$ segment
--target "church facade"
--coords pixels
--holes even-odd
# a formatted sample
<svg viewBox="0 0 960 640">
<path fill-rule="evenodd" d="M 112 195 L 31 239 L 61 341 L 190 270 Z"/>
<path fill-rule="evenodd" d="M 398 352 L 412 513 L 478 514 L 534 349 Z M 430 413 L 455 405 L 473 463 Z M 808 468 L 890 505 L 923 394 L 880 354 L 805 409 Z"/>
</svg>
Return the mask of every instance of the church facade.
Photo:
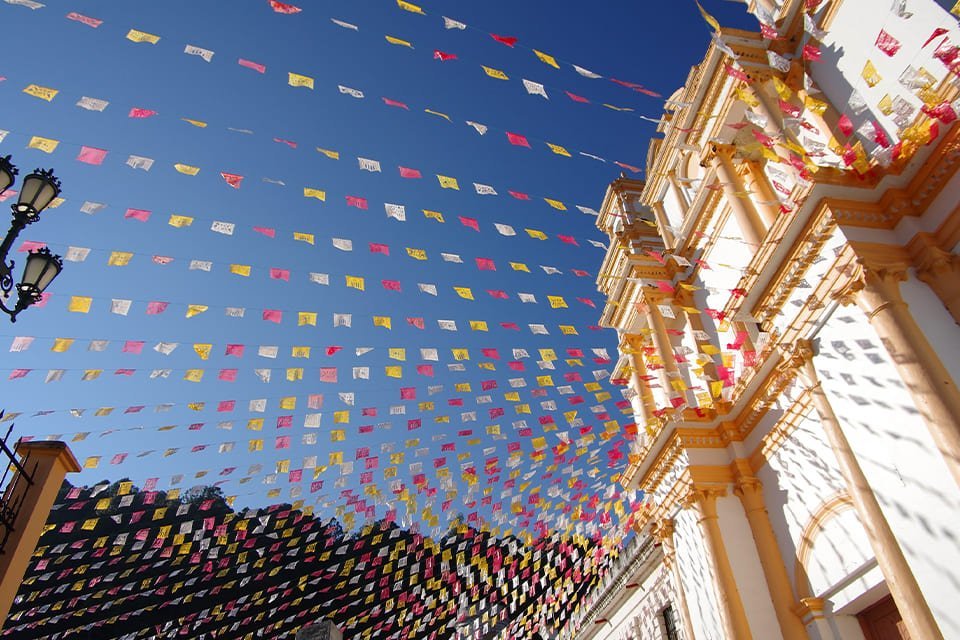
<svg viewBox="0 0 960 640">
<path fill-rule="evenodd" d="M 750 0 L 759 33 L 719 28 L 702 61 L 668 102 L 648 152 L 645 181 L 620 178 L 608 187 L 596 224 L 611 240 L 597 282 L 607 300 L 600 323 L 618 329 L 620 356 L 615 373 L 638 429 L 620 485 L 645 492 L 647 507 L 635 515 L 636 537 L 576 615 L 567 635 L 581 640 L 720 639 L 864 640 L 960 638 L 960 391 L 960 182 L 958 9 L 930 0 Z"/>
</svg>

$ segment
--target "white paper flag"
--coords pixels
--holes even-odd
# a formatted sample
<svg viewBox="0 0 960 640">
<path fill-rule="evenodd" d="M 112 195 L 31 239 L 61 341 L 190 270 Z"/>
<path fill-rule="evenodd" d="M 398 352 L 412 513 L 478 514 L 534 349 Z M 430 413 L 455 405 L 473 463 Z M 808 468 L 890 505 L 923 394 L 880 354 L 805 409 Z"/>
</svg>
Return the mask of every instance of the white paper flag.
<svg viewBox="0 0 960 640">
<path fill-rule="evenodd" d="M 331 22 L 340 27 L 356 31 L 359 31 L 359 29 L 356 25 L 346 22 L 337 19 L 331 18 Z"/>
<path fill-rule="evenodd" d="M 498 195 L 497 191 L 491 186 L 483 184 L 478 183 L 474 183 L 475 190 L 478 195 Z"/>
<path fill-rule="evenodd" d="M 109 104 L 108 101 L 85 96 L 82 96 L 75 105 L 79 107 L 91 111 L 103 112 Z"/>
<path fill-rule="evenodd" d="M 151 169 L 154 163 L 154 159 L 134 155 L 130 155 L 125 163 L 132 168 L 147 171 Z"/>
<path fill-rule="evenodd" d="M 309 272 L 309 280 L 310 282 L 322 285 L 329 285 L 329 274 L 321 273 Z"/>
<path fill-rule="evenodd" d="M 437 296 L 437 288 L 435 284 L 418 283 L 418 287 L 420 292 L 435 296 Z"/>
<path fill-rule="evenodd" d="M 593 79 L 597 79 L 603 77 L 598 74 L 592 72 L 586 69 L 576 65 L 573 65 L 573 67 L 577 73 L 578 73 L 582 76 Z"/>
<path fill-rule="evenodd" d="M 509 225 L 498 223 L 494 223 L 495 228 L 501 235 L 506 236 L 515 236 L 516 233 L 513 227 Z"/>
<path fill-rule="evenodd" d="M 363 92 L 359 90 L 343 86 L 344 85 L 338 85 L 339 90 L 341 94 L 346 94 L 358 99 L 364 98 Z"/>
<path fill-rule="evenodd" d="M 443 16 L 444 23 L 444 27 L 447 29 L 465 30 L 467 25 L 463 23 L 445 16 Z"/>
<path fill-rule="evenodd" d="M 222 221 L 213 221 L 211 225 L 211 231 L 225 235 L 233 235 L 235 229 L 235 225 L 236 224 Z"/>
<path fill-rule="evenodd" d="M 363 170 L 373 172 L 381 172 L 381 167 L 379 161 L 360 157 L 358 157 L 358 162 L 360 170 Z"/>
<path fill-rule="evenodd" d="M 522 81 L 525 88 L 529 94 L 534 95 L 539 95 L 545 98 L 545 99 L 549 99 L 544 86 L 542 84 L 525 79 L 522 80 Z"/>
<path fill-rule="evenodd" d="M 111 313 L 124 316 L 128 315 L 132 302 L 131 300 L 117 299 L 112 299 L 111 304 Z"/>
<path fill-rule="evenodd" d="M 334 247 L 340 250 L 349 252 L 353 250 L 352 240 L 339 238 L 332 238 L 332 243 Z"/>
<path fill-rule="evenodd" d="M 406 221 L 405 208 L 403 205 L 385 203 L 385 211 L 388 218 L 392 218 L 401 221 Z"/>
<path fill-rule="evenodd" d="M 488 129 L 487 125 L 483 125 L 472 121 L 466 121 L 466 124 L 470 126 L 476 130 L 480 135 L 485 135 Z"/>
<path fill-rule="evenodd" d="M 186 45 L 184 52 L 186 54 L 200 57 L 207 62 L 211 62 L 215 52 L 192 45 Z"/>
<path fill-rule="evenodd" d="M 64 259 L 71 262 L 81 262 L 85 261 L 89 254 L 90 250 L 89 248 L 81 247 L 77 247 L 69 246 L 65 254 Z"/>
</svg>

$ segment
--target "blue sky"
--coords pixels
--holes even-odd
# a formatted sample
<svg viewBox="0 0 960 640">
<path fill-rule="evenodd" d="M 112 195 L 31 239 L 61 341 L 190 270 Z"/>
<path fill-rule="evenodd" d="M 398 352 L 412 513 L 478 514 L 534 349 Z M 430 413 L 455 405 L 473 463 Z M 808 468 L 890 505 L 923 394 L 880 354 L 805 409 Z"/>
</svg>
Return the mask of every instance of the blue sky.
<svg viewBox="0 0 960 640">
<path fill-rule="evenodd" d="M 0 333 L 0 341 L 36 337 L 28 351 L 7 354 L 1 378 L 7 412 L 19 412 L 16 433 L 35 437 L 91 432 L 71 445 L 80 459 L 101 455 L 100 467 L 70 479 L 81 483 L 127 476 L 165 488 L 181 473 L 180 488 L 220 480 L 239 505 L 294 500 L 286 472 L 268 486 L 262 480 L 284 458 L 295 471 L 312 454 L 324 465 L 331 450 L 352 461 L 359 446 L 379 456 L 374 481 L 388 495 L 389 446 L 407 454 L 396 478 L 410 486 L 410 463 L 422 462 L 439 514 L 444 492 L 433 461 L 444 456 L 459 494 L 448 513 L 476 511 L 489 522 L 491 505 L 465 506 L 460 464 L 472 464 L 496 504 L 563 480 L 563 491 L 596 494 L 623 463 L 607 467 L 612 440 L 547 476 L 553 453 L 537 468 L 526 454 L 517 470 L 529 477 L 528 489 L 506 486 L 508 446 L 516 441 L 528 455 L 537 436 L 556 446 L 558 431 L 580 436 L 562 414 L 573 409 L 596 436 L 605 428 L 590 406 L 624 424 L 618 389 L 600 379 L 611 400 L 599 401 L 582 384 L 594 380 L 593 349 L 606 349 L 616 359 L 616 334 L 592 330 L 602 305 L 593 280 L 604 252 L 587 241 L 605 241 L 576 205 L 598 208 L 607 183 L 621 173 L 614 160 L 642 168 L 654 126 L 637 116 L 660 117 L 663 101 L 614 84 L 608 78 L 636 82 L 668 97 L 704 52 L 710 36 L 693 3 L 551 2 L 420 3 L 427 16 L 401 10 L 394 1 L 301 2 L 302 13 L 276 14 L 266 0 L 170 2 L 97 3 L 48 1 L 42 9 L 0 4 L 7 53 L 0 69 L 0 129 L 11 131 L 0 146 L 25 173 L 35 166 L 53 166 L 63 181 L 66 202 L 21 235 L 21 240 L 44 241 L 62 255 L 70 246 L 92 249 L 85 261 L 68 263 L 44 309 L 30 309 Z M 321 474 L 325 486 L 312 494 L 307 479 L 299 497 L 322 513 L 343 502 L 341 489 L 360 491 L 361 458 L 339 487 L 336 467 Z M 706 7 L 726 25 L 750 27 L 742 5 L 715 1 Z M 546 397 L 530 397 L 539 374 L 562 386 L 568 373 L 583 379 L 569 382 L 582 405 L 548 385 Z M 440 349 L 433 377 L 416 374 L 420 348 Z M 109 151 L 98 167 L 75 161 L 82 145 Z M 25 148 L 32 135 L 61 141 L 51 155 Z M 451 347 L 470 350 L 464 372 L 450 372 Z M 31 83 L 60 91 L 50 103 L 22 92 Z M 72 295 L 93 297 L 89 314 L 66 312 Z M 556 350 L 556 371 L 539 370 L 537 349 Z M 124 37 L 131 28 L 161 37 L 157 44 L 131 42 Z M 151 171 L 133 170 L 124 163 L 131 154 L 155 160 Z M 314 89 L 288 87 L 288 71 L 314 78 Z M 110 101 L 103 113 L 75 106 L 82 96 Z M 503 471 L 488 486 L 483 461 L 496 456 Z M 516 390 L 532 414 L 519 416 L 504 393 Z M 508 368 L 514 347 L 528 350 L 523 372 Z M 106 266 L 112 251 L 133 252 L 128 267 Z M 127 317 L 110 313 L 112 298 L 134 300 Z M 69 11 L 104 20 L 97 29 L 65 18 Z M 404 205 L 407 222 L 387 218 L 383 203 Z M 521 79 L 543 84 L 550 100 L 525 92 Z M 353 328 L 332 328 L 332 313 L 353 314 Z M 572 491 L 566 480 L 595 467 L 600 471 Z M 296 326 L 299 310 L 318 313 L 318 326 Z M 320 366 L 339 368 L 337 384 L 319 382 Z M 49 351 L 56 337 L 77 339 L 65 354 Z M 187 44 L 215 52 L 210 62 L 183 52 Z M 320 429 L 304 429 L 304 414 L 323 412 Z M 437 174 L 458 178 L 460 191 L 439 188 Z M 365 292 L 344 287 L 346 275 L 365 277 Z M 360 171 L 357 157 L 379 161 L 382 172 Z M 538 61 L 530 47 L 556 57 L 560 70 Z M 215 220 L 236 224 L 231 236 L 209 230 Z M 284 310 L 280 324 L 262 321 L 262 309 Z M 567 349 L 583 349 L 582 367 L 567 365 Z M 195 218 L 188 228 L 169 226 L 171 213 Z M 145 314 L 150 300 L 171 303 L 162 315 Z M 285 368 L 304 367 L 304 381 L 286 382 Z M 220 172 L 245 176 L 239 190 L 227 186 Z M 142 355 L 121 352 L 125 341 L 144 341 Z M 326 202 L 304 198 L 303 187 L 325 190 Z M 444 29 L 442 14 L 467 24 L 468 30 Z M 373 315 L 391 316 L 392 330 L 372 327 Z M 277 359 L 257 357 L 259 345 L 278 346 Z M 292 346 L 312 346 L 310 359 L 291 358 Z M 205 369 L 200 383 L 183 381 L 185 369 Z M 558 430 L 544 433 L 538 417 L 552 414 Z M 226 344 L 245 344 L 243 358 L 224 355 Z M 514 49 L 492 40 L 490 33 L 519 38 Z M 606 77 L 590 80 L 573 71 L 571 62 Z M 194 343 L 214 345 L 207 361 L 194 354 Z M 403 365 L 402 380 L 385 377 L 385 365 Z M 236 383 L 216 379 L 223 368 L 238 368 Z M 507 131 L 525 136 L 532 148 L 509 144 Z M 186 304 L 207 305 L 208 311 L 187 320 Z M 49 369 L 67 369 L 60 382 L 43 383 Z M 400 178 L 399 165 L 420 170 L 422 179 Z M 406 348 L 406 362 L 390 361 L 389 347 Z M 267 66 L 264 74 L 237 64 L 239 57 Z M 151 211 L 146 222 L 124 217 L 128 209 Z M 310 272 L 330 274 L 328 287 L 309 282 Z M 274 368 L 269 385 L 257 380 L 255 368 Z M 368 210 L 346 206 L 346 196 L 366 198 Z M 201 168 L 195 177 L 176 172 L 175 162 Z M 251 265 L 250 277 L 230 274 L 230 264 Z M 179 343 L 167 357 L 152 349 L 159 342 Z M 510 80 L 488 78 L 480 65 L 502 70 Z M 324 394 L 323 409 L 307 409 L 310 394 Z M 357 366 L 370 366 L 370 380 L 350 379 Z M 84 369 L 104 369 L 99 380 L 81 382 Z M 250 399 L 268 399 L 264 413 L 249 412 Z M 352 240 L 350 253 L 332 247 L 332 237 Z M 334 424 L 333 411 L 351 410 L 349 424 Z M 492 186 L 499 195 L 476 195 L 473 182 Z M 225 317 L 225 307 L 246 307 L 244 319 Z M 289 282 L 268 277 L 270 268 L 290 270 Z M 264 438 L 263 452 L 247 453 L 250 438 Z M 291 449 L 274 450 L 276 436 L 291 436 Z M 133 107 L 157 112 L 151 118 L 128 118 Z M 92 215 L 80 212 L 87 201 L 108 205 Z M 293 231 L 314 234 L 315 244 L 293 241 Z M 369 242 L 389 245 L 390 256 L 369 252 Z M 497 271 L 478 270 L 475 258 L 492 259 Z M 405 248 L 425 249 L 428 261 L 412 260 Z M 470 287 L 476 300 L 460 299 L 452 287 Z M 469 320 L 487 320 L 490 331 L 470 331 Z M 104 351 L 88 351 L 90 339 L 110 340 Z M 569 308 L 551 309 L 548 295 L 562 296 Z M 400 400 L 400 387 L 416 387 L 416 400 Z M 263 432 L 248 431 L 247 420 L 264 417 Z M 458 332 L 438 330 L 440 319 L 456 320 Z M 243 485 L 237 482 L 258 462 L 264 468 Z M 188 267 L 193 259 L 213 262 L 209 272 Z M 399 280 L 402 292 L 384 290 L 380 280 Z M 9 370 L 29 368 L 27 377 L 8 382 Z M 236 400 L 233 413 L 215 411 L 222 400 Z M 357 394 L 352 408 L 337 398 L 340 391 Z M 498 234 L 494 222 L 515 228 L 513 238 Z M 149 379 L 153 369 L 174 369 L 169 378 Z M 290 415 L 293 427 L 277 430 L 276 417 Z M 407 317 L 424 317 L 425 330 L 407 326 Z M 338 85 L 361 90 L 363 100 L 339 92 Z M 346 442 L 330 442 L 334 428 L 346 429 Z M 418 283 L 436 284 L 436 297 L 418 291 Z M 532 335 L 529 323 L 546 325 L 550 335 Z M 273 240 L 251 230 L 254 226 L 276 229 Z M 457 55 L 457 60 L 434 60 L 434 49 Z M 461 411 L 477 411 L 477 422 L 461 423 Z M 545 142 L 565 147 L 573 157 L 552 153 Z M 423 217 L 423 209 L 441 212 L 445 223 Z M 296 409 L 281 409 L 282 397 L 297 397 Z M 557 325 L 573 325 L 580 335 L 563 336 Z M 407 415 L 388 416 L 388 407 L 403 404 Z M 463 265 L 442 260 L 440 253 L 461 255 Z M 529 386 L 511 390 L 508 379 L 521 377 Z M 360 417 L 362 407 L 378 407 L 378 417 Z M 339 151 L 339 161 L 320 154 L 315 147 Z M 530 428 L 523 436 L 511 423 L 522 418 Z M 501 359 L 483 358 L 481 348 L 497 349 Z M 549 240 L 532 239 L 523 229 L 541 230 Z M 459 217 L 477 220 L 479 233 L 460 223 Z M 566 212 L 549 207 L 544 197 L 565 203 Z M 386 35 L 412 43 L 412 48 L 387 43 Z M 537 303 L 520 303 L 518 292 L 534 294 Z M 527 264 L 531 273 L 511 270 L 510 261 Z M 421 401 L 435 401 L 436 411 L 420 412 Z M 117 407 L 109 416 L 93 416 L 98 407 Z M 482 137 L 465 119 L 490 127 Z M 358 31 L 334 25 L 331 17 L 358 26 Z M 530 202 L 512 198 L 507 190 L 530 194 Z M 406 420 L 418 418 L 423 427 L 408 432 Z M 588 98 L 591 105 L 570 100 L 564 91 Z M 116 453 L 130 454 L 122 464 L 109 464 Z M 383 97 L 406 104 L 408 109 L 386 106 Z M 317 434 L 316 446 L 301 443 L 307 433 Z M 494 299 L 486 290 L 503 290 L 510 298 Z M 236 442 L 233 452 L 216 453 L 225 442 Z M 153 256 L 173 257 L 171 264 L 156 265 Z M 201 412 L 185 408 L 188 402 L 205 402 Z M 432 421 L 436 415 L 450 415 L 449 425 Z M 504 408 L 504 416 L 490 418 L 490 408 Z M 470 381 L 470 393 L 453 387 Z M 344 349 L 327 357 L 328 345 Z M 558 410 L 540 408 L 555 399 Z M 358 357 L 356 347 L 375 349 Z"/>
</svg>

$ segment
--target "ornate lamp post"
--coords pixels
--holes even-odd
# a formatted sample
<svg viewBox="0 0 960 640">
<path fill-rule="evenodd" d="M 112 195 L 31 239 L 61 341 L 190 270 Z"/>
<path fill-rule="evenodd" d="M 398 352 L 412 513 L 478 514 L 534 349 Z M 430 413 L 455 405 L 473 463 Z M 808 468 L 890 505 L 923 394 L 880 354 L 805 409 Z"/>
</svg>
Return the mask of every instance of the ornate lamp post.
<svg viewBox="0 0 960 640">
<path fill-rule="evenodd" d="M 31 251 L 28 255 L 21 281 L 16 285 L 17 293 L 16 305 L 11 309 L 4 304 L 9 301 L 14 287 L 12 274 L 15 264 L 13 260 L 7 261 L 8 254 L 20 232 L 28 225 L 38 220 L 40 213 L 60 194 L 60 182 L 51 170 L 37 169 L 24 178 L 17 202 L 11 205 L 13 219 L 9 230 L 0 247 L 0 309 L 10 317 L 11 322 L 15 322 L 17 314 L 31 305 L 39 301 L 43 292 L 60 272 L 63 265 L 60 256 L 54 255 L 47 248 Z M 10 156 L 0 157 L 0 195 L 13 184 L 19 171 L 10 161 Z"/>
</svg>

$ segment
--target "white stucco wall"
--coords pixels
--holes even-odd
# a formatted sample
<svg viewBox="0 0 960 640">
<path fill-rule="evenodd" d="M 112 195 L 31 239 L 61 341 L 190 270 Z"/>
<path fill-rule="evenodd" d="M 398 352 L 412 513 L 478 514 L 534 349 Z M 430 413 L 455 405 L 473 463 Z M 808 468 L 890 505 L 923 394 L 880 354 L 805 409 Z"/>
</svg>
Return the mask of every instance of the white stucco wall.
<svg viewBox="0 0 960 640">
<path fill-rule="evenodd" d="M 692 510 L 686 509 L 680 511 L 675 518 L 675 532 L 674 536 L 677 559 L 690 613 L 692 626 L 697 640 L 725 640 L 720 621 L 713 586 L 713 574 L 705 559 L 707 553 L 695 514 Z"/>
<path fill-rule="evenodd" d="M 960 541 L 957 536 L 957 524 L 960 520 L 960 491 L 950 474 L 890 357 L 862 313 L 853 308 L 839 308 L 819 333 L 821 354 L 815 360 L 826 392 L 864 471 L 945 636 L 951 638 L 960 637 L 960 611 L 956 606 L 956 595 L 960 589 L 955 568 L 960 565 Z M 941 350 L 955 348 L 956 342 L 942 345 Z M 915 307 L 915 313 L 924 313 L 923 307 Z"/>
</svg>

